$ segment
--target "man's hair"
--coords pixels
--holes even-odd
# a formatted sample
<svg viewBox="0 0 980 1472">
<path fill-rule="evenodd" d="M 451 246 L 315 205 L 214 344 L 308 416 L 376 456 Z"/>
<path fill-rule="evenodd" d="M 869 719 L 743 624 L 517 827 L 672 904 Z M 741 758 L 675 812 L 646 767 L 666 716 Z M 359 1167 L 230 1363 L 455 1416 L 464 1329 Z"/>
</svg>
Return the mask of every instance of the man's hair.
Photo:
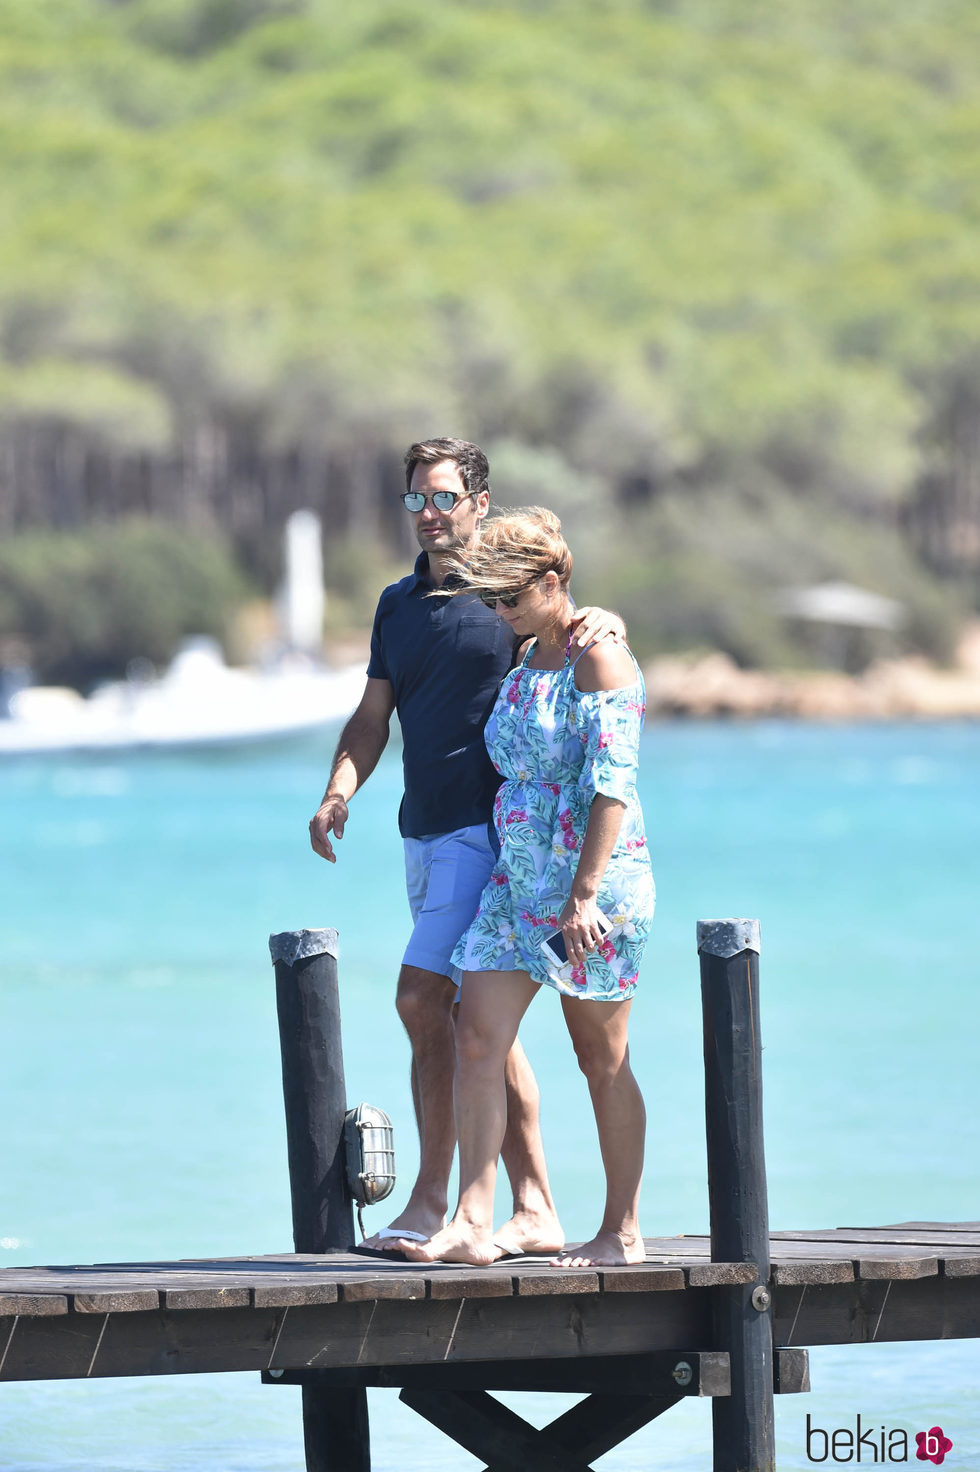
<svg viewBox="0 0 980 1472">
<path fill-rule="evenodd" d="M 432 465 L 448 460 L 454 462 L 467 492 L 474 493 L 489 492 L 489 465 L 485 453 L 475 444 L 454 438 L 434 438 L 429 440 L 412 444 L 405 455 L 406 488 L 410 490 L 413 472 L 417 465 Z"/>
</svg>

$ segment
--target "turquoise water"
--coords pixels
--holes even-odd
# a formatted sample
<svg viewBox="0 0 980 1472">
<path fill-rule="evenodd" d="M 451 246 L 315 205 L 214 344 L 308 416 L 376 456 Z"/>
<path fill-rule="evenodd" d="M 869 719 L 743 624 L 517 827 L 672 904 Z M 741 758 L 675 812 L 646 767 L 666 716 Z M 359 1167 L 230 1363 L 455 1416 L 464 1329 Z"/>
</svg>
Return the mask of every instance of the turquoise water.
<svg viewBox="0 0 980 1472">
<path fill-rule="evenodd" d="M 415 1165 L 405 1046 L 390 999 L 408 921 L 394 818 L 401 783 L 397 753 L 389 753 L 356 803 L 336 868 L 308 851 L 305 823 L 322 789 L 333 736 L 249 754 L 28 761 L 0 766 L 4 887 L 0 933 L 0 1104 L 5 1129 L 0 1178 L 0 1265 L 283 1252 L 291 1245 L 269 931 L 308 926 L 339 927 L 348 1093 L 393 1113 L 400 1179 L 409 1181 Z M 652 725 L 647 731 L 642 790 L 659 889 L 657 922 L 632 1020 L 633 1054 L 650 1116 L 643 1222 L 648 1235 L 707 1229 L 696 919 L 732 913 L 762 917 L 762 995 L 770 1214 L 775 1229 L 980 1218 L 976 1084 L 980 910 L 976 900 L 980 727 L 966 725 L 859 727 Z M 298 1392 L 243 1375 L 0 1385 L 0 1467 L 15 1472 L 282 1472 L 303 1467 Z M 805 1468 L 804 1416 L 828 1428 L 870 1421 L 915 1431 L 939 1423 L 954 1441 L 949 1467 L 980 1467 L 980 1341 L 820 1350 L 810 1355 L 814 1394 L 777 1400 L 779 1467 Z M 533 1005 L 523 1035 L 543 1089 L 545 1134 L 553 1182 L 570 1239 L 591 1232 L 602 1187 L 588 1100 L 550 994 Z M 600 1461 L 602 1468 L 693 1471 L 711 1464 L 709 1403 L 688 1401 Z M 398 1404 L 394 1391 L 371 1393 L 375 1465 L 382 1472 L 476 1467 L 478 1462 Z M 543 1423 L 568 1403 L 559 1397 L 535 1397 L 533 1419 Z"/>
</svg>

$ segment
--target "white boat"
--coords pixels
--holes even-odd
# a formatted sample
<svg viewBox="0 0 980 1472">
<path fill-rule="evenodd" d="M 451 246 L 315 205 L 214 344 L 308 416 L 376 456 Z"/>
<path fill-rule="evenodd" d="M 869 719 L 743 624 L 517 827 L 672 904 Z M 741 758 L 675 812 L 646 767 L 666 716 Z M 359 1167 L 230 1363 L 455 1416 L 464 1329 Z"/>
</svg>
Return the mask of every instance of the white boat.
<svg viewBox="0 0 980 1472">
<path fill-rule="evenodd" d="M 322 728 L 351 714 L 365 686 L 363 664 L 337 671 L 325 669 L 302 657 L 284 660 L 269 669 L 240 669 L 228 667 L 215 640 L 198 638 L 186 642 L 160 679 L 130 680 L 104 685 L 86 699 L 74 690 L 58 687 L 27 686 L 9 697 L 9 715 L 0 721 L 0 756 L 141 749 L 176 749 L 214 747 L 279 739 Z"/>
</svg>

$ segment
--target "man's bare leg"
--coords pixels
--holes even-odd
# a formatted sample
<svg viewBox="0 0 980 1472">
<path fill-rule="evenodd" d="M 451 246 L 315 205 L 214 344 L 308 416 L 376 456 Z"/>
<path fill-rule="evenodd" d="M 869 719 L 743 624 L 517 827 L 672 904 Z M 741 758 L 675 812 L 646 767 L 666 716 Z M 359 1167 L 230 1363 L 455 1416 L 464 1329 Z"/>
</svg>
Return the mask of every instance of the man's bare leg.
<svg viewBox="0 0 980 1472">
<path fill-rule="evenodd" d="M 409 1037 L 412 1050 L 412 1090 L 420 1142 L 419 1171 L 406 1205 L 390 1225 L 430 1237 L 444 1225 L 448 1206 L 448 1185 L 456 1142 L 453 1102 L 453 1079 L 455 1067 L 455 1047 L 453 1011 L 456 989 L 449 977 L 408 965 L 401 966 L 395 1004 Z M 375 1235 L 365 1240 L 364 1246 L 381 1250 L 394 1247 L 395 1243 Z"/>
<path fill-rule="evenodd" d="M 495 1244 L 501 1255 L 524 1253 L 549 1253 L 559 1251 L 564 1244 L 564 1237 L 550 1190 L 540 1128 L 539 1091 L 533 1072 L 519 1041 L 515 1041 L 507 1059 L 505 1071 L 507 1122 L 501 1153 L 513 1193 L 513 1213 L 510 1219 L 494 1232 Z"/>
</svg>

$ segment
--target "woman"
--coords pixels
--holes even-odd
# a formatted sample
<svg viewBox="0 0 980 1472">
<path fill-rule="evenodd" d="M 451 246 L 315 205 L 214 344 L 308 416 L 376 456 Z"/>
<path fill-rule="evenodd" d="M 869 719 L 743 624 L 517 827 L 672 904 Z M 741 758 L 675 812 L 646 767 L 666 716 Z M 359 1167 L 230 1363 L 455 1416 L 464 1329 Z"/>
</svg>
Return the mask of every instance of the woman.
<svg viewBox="0 0 980 1472">
<path fill-rule="evenodd" d="M 552 1259 L 560 1266 L 614 1265 L 644 1260 L 637 1214 L 645 1127 L 644 1103 L 629 1065 L 627 1026 L 637 971 L 653 914 L 654 888 L 635 784 L 637 752 L 644 707 L 642 677 L 627 647 L 603 640 L 570 661 L 572 558 L 553 513 L 534 508 L 488 522 L 467 566 L 460 566 L 453 594 L 475 592 L 501 615 L 517 636 L 531 639 L 521 665 L 507 676 L 485 732 L 488 750 L 503 779 L 493 814 L 502 849 L 473 922 L 452 957 L 464 971 L 456 1034 L 455 1110 L 460 1152 L 460 1197 L 453 1220 L 426 1243 L 398 1242 L 411 1260 L 488 1264 L 508 1254 L 508 1244 L 493 1241 L 492 1214 L 497 1162 L 506 1123 L 504 1065 L 524 1013 L 543 984 L 559 992 L 567 1028 L 591 1094 L 606 1179 L 606 1204 L 599 1230 L 580 1250 Z M 564 941 L 566 960 L 543 946 L 557 928 Z"/>
</svg>

